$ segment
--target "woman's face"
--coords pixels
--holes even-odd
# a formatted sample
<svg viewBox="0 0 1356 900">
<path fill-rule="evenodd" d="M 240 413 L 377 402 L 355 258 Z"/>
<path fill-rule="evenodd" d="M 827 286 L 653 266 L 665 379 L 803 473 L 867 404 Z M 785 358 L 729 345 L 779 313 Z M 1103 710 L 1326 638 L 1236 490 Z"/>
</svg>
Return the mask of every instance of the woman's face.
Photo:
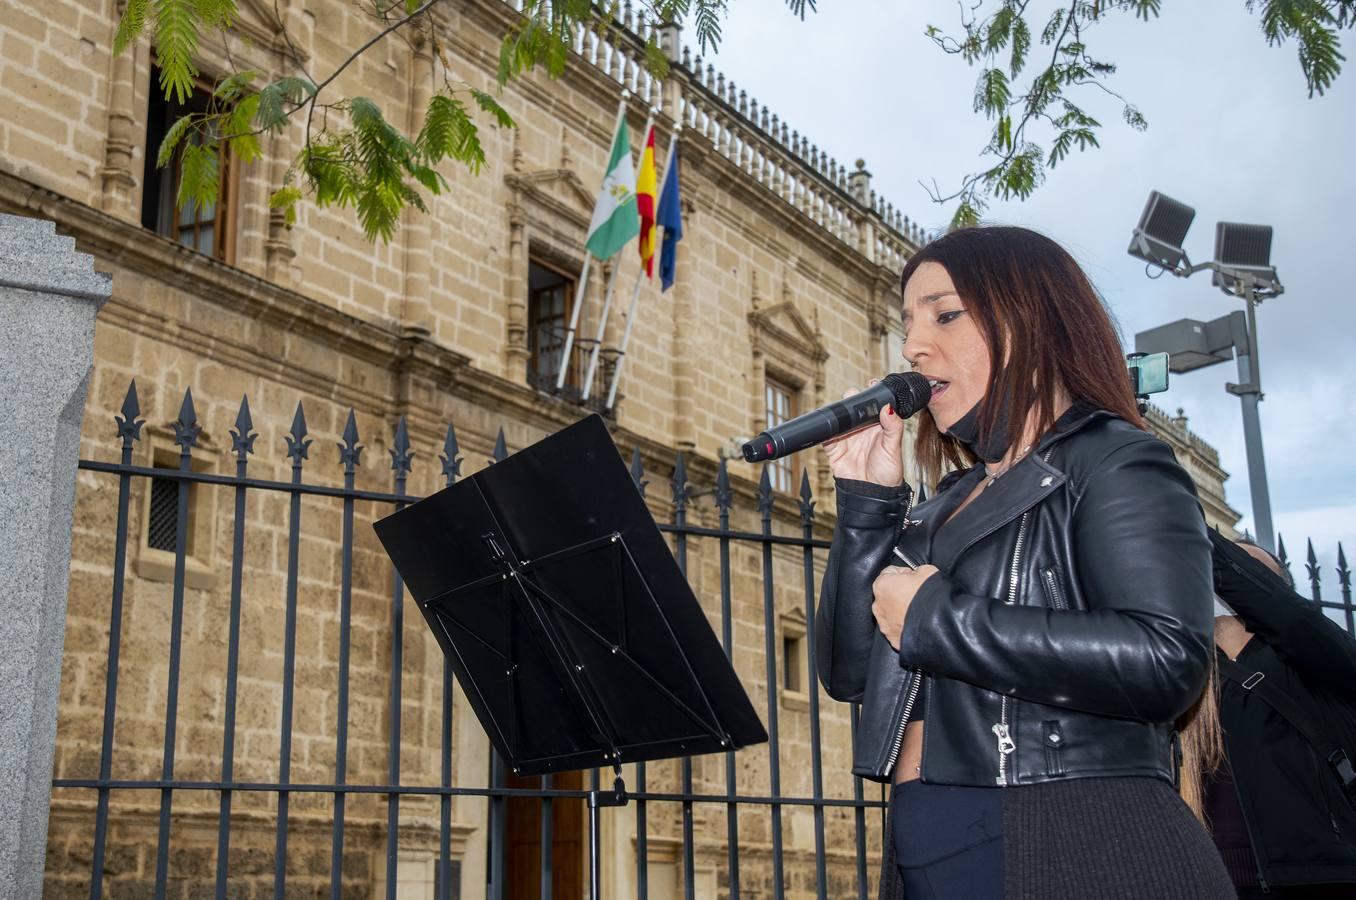
<svg viewBox="0 0 1356 900">
<path fill-rule="evenodd" d="M 975 322 L 958 295 L 946 269 L 939 263 L 927 262 L 920 265 L 904 287 L 903 316 L 905 332 L 904 355 L 915 371 L 928 377 L 933 386 L 929 409 L 939 429 L 947 431 L 985 396 L 990 380 L 991 368 L 988 348 Z"/>
</svg>

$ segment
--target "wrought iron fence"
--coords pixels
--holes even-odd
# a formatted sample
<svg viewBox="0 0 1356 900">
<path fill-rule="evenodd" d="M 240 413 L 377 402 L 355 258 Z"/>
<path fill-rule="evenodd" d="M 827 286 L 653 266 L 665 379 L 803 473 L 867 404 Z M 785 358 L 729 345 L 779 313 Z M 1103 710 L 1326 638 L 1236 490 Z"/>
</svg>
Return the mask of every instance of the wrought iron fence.
<svg viewBox="0 0 1356 900">
<path fill-rule="evenodd" d="M 1311 539 L 1306 539 L 1307 551 L 1304 563 L 1307 585 L 1311 601 L 1326 613 L 1330 610 L 1341 613 L 1339 622 L 1350 634 L 1356 634 L 1356 607 L 1352 602 L 1351 575 L 1342 544 L 1338 542 L 1335 571 L 1338 579 L 1338 601 L 1323 599 L 1321 567 Z M 1294 578 L 1290 559 L 1282 536 L 1277 534 L 1277 555 L 1291 578 L 1297 591 L 1302 589 L 1302 581 Z"/>
<path fill-rule="evenodd" d="M 234 475 L 195 470 L 194 455 L 202 428 L 189 390 L 171 430 L 179 453 L 177 468 L 143 467 L 133 462 L 143 423 L 134 381 L 115 420 L 122 453 L 118 462 L 81 459 L 80 468 L 117 482 L 116 530 L 108 611 L 108 653 L 97 776 L 54 778 L 54 790 L 92 793 L 96 799 L 90 846 L 89 897 L 104 896 L 112 797 L 138 791 L 158 793 L 153 876 L 147 859 L 145 880 L 157 899 L 177 888 L 170 875 L 171 831 L 177 797 L 217 795 L 214 895 L 224 899 L 232 886 L 232 802 L 244 794 L 276 796 L 272 896 L 293 896 L 289 888 L 289 808 L 296 797 L 332 797 L 328 894 L 337 899 L 345 889 L 345 803 L 356 795 L 386 798 L 385 897 L 396 898 L 402 798 L 437 798 L 439 816 L 436 897 L 443 900 L 454 893 L 451 802 L 457 795 L 487 798 L 489 852 L 487 897 L 505 897 L 507 801 L 516 796 L 541 799 L 541 897 L 552 896 L 552 801 L 583 801 L 588 791 L 553 788 L 548 778 L 541 789 L 507 787 L 504 767 L 492 750 L 488 786 L 480 787 L 456 763 L 453 740 L 453 676 L 444 659 L 439 710 L 441 767 L 439 783 L 405 784 L 401 773 L 403 586 L 392 570 L 389 595 L 390 645 L 386 783 L 351 784 L 348 769 L 355 503 L 391 512 L 419 499 L 406 491 L 414 457 L 404 416 L 397 423 L 391 448 L 391 491 L 360 490 L 355 483 L 363 449 L 351 408 L 338 450 L 343 487 L 308 482 L 305 477 L 313 443 L 300 402 L 285 440 L 291 480 L 266 480 L 250 474 L 256 439 L 248 398 L 242 399 L 230 436 Z M 719 562 L 719 634 L 728 657 L 735 658 L 731 548 L 745 547 L 760 553 L 768 747 L 741 751 L 766 756 L 769 793 L 741 792 L 734 752 L 725 755 L 725 791 L 694 792 L 692 759 L 682 759 L 680 791 L 647 790 L 645 764 L 638 764 L 629 792 L 635 818 L 635 881 L 638 897 L 648 896 L 650 809 L 657 803 L 681 807 L 681 861 L 685 896 L 694 897 L 696 845 L 694 807 L 724 810 L 727 824 L 721 888 L 733 899 L 741 895 L 740 809 L 762 807 L 770 816 L 770 894 L 783 897 L 787 884 L 782 815 L 785 808 L 809 808 L 813 813 L 814 889 L 819 898 L 853 892 L 864 899 L 868 890 L 867 813 L 884 810 L 884 793 L 853 778 L 851 796 L 825 797 L 817 684 L 813 677 L 816 568 L 829 542 L 813 537 L 815 506 L 807 475 L 802 477 L 798 502 L 799 534 L 774 533 L 774 507 L 792 498 L 775 496 L 765 470 L 757 495 L 759 531 L 738 531 L 730 525 L 735 496 L 723 459 L 709 493 L 718 514 L 717 528 L 690 524 L 687 463 L 680 452 L 670 484 L 673 519 L 660 528 L 669 535 L 678 564 L 687 576 L 690 545 L 698 541 L 714 542 Z M 192 491 L 222 491 L 234 503 L 219 778 L 184 779 L 175 772 L 181 679 Z M 115 778 L 115 757 L 128 749 L 115 735 L 128 570 L 129 512 L 136 480 L 149 480 L 150 538 L 173 552 L 163 749 L 159 778 Z M 243 780 L 236 775 L 242 611 L 265 598 L 245 596 L 243 572 L 249 527 L 247 504 L 260 494 L 286 498 L 286 560 L 281 713 L 276 729 L 277 781 Z M 304 507 L 318 498 L 341 506 L 338 661 L 333 741 L 333 778 L 326 783 L 298 783 L 292 776 L 298 649 L 299 553 Z M 774 596 L 774 549 L 798 557 L 802 569 L 811 783 L 809 797 L 783 794 L 780 765 L 778 648 Z M 852 848 L 835 848 L 835 888 L 831 890 L 824 812 L 835 807 L 851 815 Z M 448 425 L 441 455 L 441 481 L 449 486 L 458 478 L 462 461 L 454 428 Z M 647 485 L 638 448 L 631 462 L 632 477 L 643 495 Z M 508 455 L 501 427 L 492 462 Z M 848 720 L 855 740 L 858 712 L 854 705 Z M 809 870 L 799 870 L 796 880 L 808 885 Z"/>
<path fill-rule="evenodd" d="M 153 791 L 159 796 L 153 875 L 149 876 L 155 898 L 166 897 L 170 887 L 170 836 L 176 796 L 218 794 L 214 895 L 225 898 L 232 883 L 231 827 L 234 798 L 245 793 L 276 796 L 272 896 L 288 897 L 289 809 L 294 797 L 332 797 L 328 893 L 338 899 L 344 888 L 346 800 L 357 795 L 386 799 L 385 897 L 397 897 L 402 798 L 436 798 L 439 814 L 435 892 L 440 900 L 454 895 L 451 799 L 462 795 L 487 799 L 489 856 L 487 898 L 505 897 L 508 800 L 517 796 L 540 799 L 540 897 L 552 896 L 552 801 L 583 802 L 585 789 L 509 787 L 503 765 L 492 751 L 488 786 L 476 787 L 454 758 L 452 673 L 444 660 L 439 718 L 441 772 L 437 784 L 404 784 L 401 763 L 404 589 L 397 575 L 391 574 L 386 783 L 350 784 L 348 768 L 355 503 L 393 511 L 419 499 L 406 491 L 414 456 L 403 416 L 395 428 L 391 450 L 391 491 L 360 490 L 355 481 L 363 449 L 351 408 L 337 453 L 344 479 L 341 488 L 304 480 L 312 442 L 300 402 L 285 440 L 291 480 L 265 480 L 249 474 L 256 437 L 247 398 L 242 400 L 231 434 L 234 475 L 194 470 L 193 455 L 201 430 L 190 390 L 171 429 L 180 455 L 175 469 L 132 464 L 143 423 L 133 382 L 115 419 L 122 452 L 118 462 L 81 459 L 80 469 L 116 479 L 118 489 L 108 628 L 107 667 L 97 776 L 54 778 L 54 789 L 92 792 L 96 798 L 90 849 L 89 897 L 104 895 L 111 798 L 120 792 Z M 783 809 L 808 807 L 813 815 L 814 891 L 821 899 L 831 894 L 824 812 L 836 808 L 851 811 L 851 874 L 836 881 L 864 898 L 868 890 L 867 811 L 884 809 L 884 793 L 853 778 L 851 796 L 825 796 L 818 689 L 808 674 L 810 796 L 790 796 L 782 792 L 777 663 L 786 664 L 785 649 L 777 646 L 774 549 L 782 546 L 800 557 L 807 662 L 813 660 L 816 564 L 829 542 L 814 537 L 815 501 L 804 473 L 798 500 L 799 535 L 774 533 L 774 506 L 779 502 L 765 469 L 757 495 L 758 532 L 731 528 L 734 496 L 723 459 L 710 492 L 719 518 L 713 529 L 688 522 L 692 491 L 682 453 L 670 481 L 672 520 L 660 528 L 670 536 L 678 564 L 686 575 L 691 543 L 714 541 L 719 558 L 719 635 L 728 657 L 735 658 L 731 548 L 756 548 L 761 558 L 762 620 L 768 749 L 750 748 L 745 754 L 767 753 L 768 794 L 741 793 L 734 752 L 724 755 L 725 791 L 704 794 L 694 791 L 692 759 L 682 759 L 680 791 L 647 790 L 645 764 L 638 765 L 629 793 L 635 816 L 635 883 L 638 897 L 648 896 L 650 805 L 675 804 L 681 808 L 682 883 L 688 899 L 694 896 L 697 837 L 694 833 L 694 808 L 724 809 L 726 821 L 724 889 L 732 899 L 741 896 L 740 808 L 761 807 L 769 813 L 771 895 L 784 895 L 788 876 L 783 844 Z M 190 780 L 175 775 L 192 490 L 196 487 L 223 491 L 233 500 L 223 726 L 218 778 Z M 128 564 L 129 512 L 136 479 L 150 480 L 148 541 L 174 554 L 163 746 L 159 778 L 114 778 L 120 661 Z M 243 590 L 248 498 L 259 493 L 287 498 L 281 713 L 276 730 L 278 769 L 277 781 L 246 781 L 236 777 L 238 693 L 242 612 L 248 602 Z M 333 742 L 333 778 L 327 783 L 293 782 L 291 768 L 296 700 L 300 540 L 303 534 L 303 500 L 323 497 L 341 506 L 338 661 Z M 1342 546 L 1337 547 L 1338 600 L 1323 599 L 1319 563 L 1310 541 L 1305 564 L 1312 602 L 1343 616 L 1348 632 L 1354 629 L 1349 571 Z M 449 486 L 459 477 L 462 461 L 454 428 L 447 426 L 439 476 Z M 647 483 L 637 448 L 630 469 L 642 494 Z M 491 460 L 508 455 L 502 428 Z M 858 709 L 849 710 L 850 732 L 856 738 Z M 594 769 L 590 786 L 597 790 L 600 774 Z M 1283 540 L 1279 555 L 1288 567 Z"/>
</svg>

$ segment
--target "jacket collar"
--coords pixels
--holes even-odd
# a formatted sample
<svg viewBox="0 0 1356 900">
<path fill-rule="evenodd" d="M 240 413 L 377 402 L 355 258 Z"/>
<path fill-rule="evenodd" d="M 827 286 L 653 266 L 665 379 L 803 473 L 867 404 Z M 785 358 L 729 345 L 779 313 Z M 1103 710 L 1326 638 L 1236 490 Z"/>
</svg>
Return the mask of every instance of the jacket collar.
<svg viewBox="0 0 1356 900">
<path fill-rule="evenodd" d="M 1086 404 L 1075 404 L 1042 436 L 1036 447 L 941 529 L 943 524 L 986 474 L 983 466 L 975 466 L 958 479 L 949 489 L 918 509 L 913 517 L 922 534 L 905 536 L 910 545 L 925 541 L 931 548 L 917 547 L 927 560 L 948 572 L 959 557 L 971 546 L 1009 524 L 1057 490 L 1066 482 L 1067 476 L 1053 461 L 1056 445 L 1077 433 L 1090 424 L 1113 414 Z"/>
</svg>

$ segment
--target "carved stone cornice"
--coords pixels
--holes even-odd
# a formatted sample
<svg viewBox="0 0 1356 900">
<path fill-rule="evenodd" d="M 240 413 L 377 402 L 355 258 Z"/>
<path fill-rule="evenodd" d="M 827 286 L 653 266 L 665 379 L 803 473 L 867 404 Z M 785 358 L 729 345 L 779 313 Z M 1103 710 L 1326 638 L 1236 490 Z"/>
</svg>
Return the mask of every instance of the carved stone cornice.
<svg viewBox="0 0 1356 900">
<path fill-rule="evenodd" d="M 523 175 L 509 174 L 504 177 L 504 183 L 519 194 L 520 200 L 515 206 L 523 210 L 522 200 L 528 200 L 539 207 L 584 229 L 589 226 L 595 198 L 587 189 L 578 175 L 568 169 L 547 169 Z M 561 184 L 577 205 L 569 204 L 545 188 L 553 184 Z"/>
</svg>

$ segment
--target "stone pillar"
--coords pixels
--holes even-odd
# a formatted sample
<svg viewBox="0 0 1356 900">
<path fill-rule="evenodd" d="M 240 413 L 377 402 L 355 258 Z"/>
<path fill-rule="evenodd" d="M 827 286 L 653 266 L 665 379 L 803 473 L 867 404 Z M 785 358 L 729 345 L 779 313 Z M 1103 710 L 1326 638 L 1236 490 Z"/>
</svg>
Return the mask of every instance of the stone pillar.
<svg viewBox="0 0 1356 900">
<path fill-rule="evenodd" d="M 528 323 L 528 310 L 529 274 L 530 264 L 526 215 L 515 190 L 515 198 L 509 209 L 510 236 L 509 247 L 509 295 L 507 299 L 508 325 L 505 353 L 506 377 L 515 384 L 526 384 L 530 354 L 527 331 Z"/>
<path fill-rule="evenodd" d="M 857 225 L 857 237 L 860 251 L 872 262 L 876 261 L 875 231 L 871 213 L 874 205 L 874 193 L 871 189 L 871 173 L 865 169 L 865 160 L 859 159 L 855 162 L 856 170 L 848 174 L 848 190 L 853 199 L 866 208 L 866 215 L 859 219 Z"/>
<path fill-rule="evenodd" d="M 135 151 L 145 134 L 145 124 L 138 119 L 136 108 L 136 80 L 143 67 L 138 64 L 147 46 L 144 41 L 113 57 L 109 80 L 108 123 L 104 164 L 100 171 L 101 181 L 101 208 L 107 213 L 129 221 L 139 221 L 140 200 L 136 192 L 142 173 L 134 171 Z M 125 0 L 118 0 L 115 6 L 115 15 L 120 17 L 125 9 Z M 145 152 L 153 156 L 158 152 L 158 147 L 146 147 Z"/>
<path fill-rule="evenodd" d="M 54 751 L 81 420 L 92 367 L 95 315 L 110 293 L 110 278 L 94 271 L 91 257 L 75 251 L 73 238 L 57 236 L 53 222 L 0 214 L 0 384 L 0 422 L 5 432 L 0 444 L 0 572 L 5 573 L 5 590 L 0 591 L 0 898 L 41 897 Z"/>
<path fill-rule="evenodd" d="M 411 207 L 407 212 L 404 226 L 405 262 L 404 300 L 401 325 L 405 333 L 426 336 L 433 333 L 434 325 L 431 302 L 431 216 Z M 418 134 L 432 96 L 434 67 L 427 37 L 420 31 L 412 36 L 409 134 Z"/>
</svg>

